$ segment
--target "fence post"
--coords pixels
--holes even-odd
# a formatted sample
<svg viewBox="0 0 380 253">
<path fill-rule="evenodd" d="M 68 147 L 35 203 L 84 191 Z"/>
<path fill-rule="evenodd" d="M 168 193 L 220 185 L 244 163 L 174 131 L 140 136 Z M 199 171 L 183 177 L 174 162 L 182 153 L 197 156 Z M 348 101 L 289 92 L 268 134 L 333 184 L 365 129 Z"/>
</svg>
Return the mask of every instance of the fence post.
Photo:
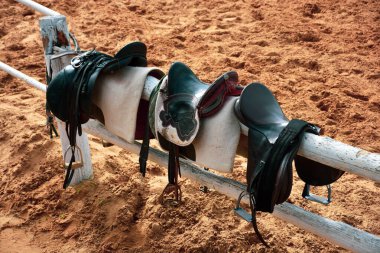
<svg viewBox="0 0 380 253">
<path fill-rule="evenodd" d="M 54 56 L 54 49 L 58 47 L 65 50 L 70 50 L 70 38 L 67 26 L 66 17 L 61 15 L 57 16 L 46 16 L 41 18 L 39 22 L 43 44 L 47 73 L 48 78 L 53 78 L 60 70 L 70 63 L 71 58 L 75 55 L 75 52 L 70 53 L 66 53 L 61 57 Z M 70 185 L 74 185 L 79 183 L 84 180 L 93 177 L 90 149 L 87 135 L 84 131 L 81 136 L 77 136 L 77 146 L 81 149 L 83 157 L 83 167 L 79 169 L 76 169 Z M 57 119 L 57 122 L 61 143 L 63 159 L 65 160 L 64 153 L 69 146 L 69 141 L 65 129 L 65 123 Z M 64 162 L 69 162 L 70 158 L 69 154 Z M 76 159 L 80 159 L 78 154 L 76 154 Z"/>
</svg>

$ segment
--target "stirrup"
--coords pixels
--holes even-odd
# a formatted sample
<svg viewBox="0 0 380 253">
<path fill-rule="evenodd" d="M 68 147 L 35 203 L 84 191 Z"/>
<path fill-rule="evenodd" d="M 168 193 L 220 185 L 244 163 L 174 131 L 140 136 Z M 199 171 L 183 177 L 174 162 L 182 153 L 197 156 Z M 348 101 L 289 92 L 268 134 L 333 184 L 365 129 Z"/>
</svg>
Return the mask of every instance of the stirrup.
<svg viewBox="0 0 380 253">
<path fill-rule="evenodd" d="M 247 212 L 247 211 L 240 207 L 240 203 L 243 197 L 247 195 L 251 195 L 246 191 L 242 191 L 239 196 L 237 201 L 236 206 L 234 209 L 235 214 L 237 215 L 248 222 L 252 222 L 252 215 Z"/>
<path fill-rule="evenodd" d="M 101 140 L 102 142 L 102 146 L 105 148 L 109 147 L 114 146 L 114 144 L 107 141 L 103 139 Z"/>
<path fill-rule="evenodd" d="M 75 170 L 83 167 L 83 158 L 81 149 L 76 145 L 72 146 L 69 146 L 66 150 L 64 154 L 64 166 L 66 173 L 65 180 L 64 178 L 63 188 L 65 189 L 69 186 L 74 175 Z M 66 157 L 69 151 L 71 151 L 72 152 L 70 162 L 66 162 Z M 76 148 L 79 152 L 79 156 L 80 160 L 79 161 L 75 161 L 75 154 Z"/>
<path fill-rule="evenodd" d="M 302 197 L 303 197 L 308 200 L 322 204 L 327 205 L 332 202 L 331 197 L 331 193 L 332 191 L 331 186 L 330 184 L 326 186 L 328 191 L 327 198 L 326 198 L 316 195 L 310 193 L 310 186 L 309 184 L 305 184 L 305 186 L 303 190 Z"/>
<path fill-rule="evenodd" d="M 83 157 L 81 149 L 80 150 L 79 146 L 75 145 L 76 146 L 68 146 L 64 154 L 64 167 L 66 171 L 70 166 L 71 171 L 72 170 L 74 170 L 82 168 L 84 164 L 83 161 Z M 66 163 L 66 158 L 68 154 L 69 151 L 73 151 L 71 152 L 74 153 L 76 149 L 77 150 L 79 151 L 79 161 L 67 162 Z"/>
<path fill-rule="evenodd" d="M 159 197 L 159 201 L 161 205 L 166 206 L 178 206 L 182 201 L 182 192 L 179 184 L 173 184 L 169 183 L 165 188 Z M 174 193 L 174 198 L 171 197 L 170 199 L 169 195 L 172 193 Z"/>
</svg>

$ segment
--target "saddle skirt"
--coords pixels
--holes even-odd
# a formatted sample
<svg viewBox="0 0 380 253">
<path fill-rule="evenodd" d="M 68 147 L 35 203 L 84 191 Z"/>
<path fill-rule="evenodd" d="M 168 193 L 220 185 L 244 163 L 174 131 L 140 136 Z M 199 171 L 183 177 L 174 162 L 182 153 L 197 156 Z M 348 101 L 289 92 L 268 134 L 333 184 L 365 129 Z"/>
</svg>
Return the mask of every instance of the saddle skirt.
<svg viewBox="0 0 380 253">
<path fill-rule="evenodd" d="M 141 99 L 142 94 L 146 78 L 150 76 L 160 79 L 165 75 L 160 69 L 153 67 L 131 67 L 127 66 L 111 73 L 105 73 L 98 78 L 93 94 L 92 99 L 93 103 L 100 109 L 101 115 L 96 118 L 102 122 L 107 130 L 131 143 L 135 140 L 141 140 L 144 136 L 144 130 L 147 123 L 147 118 L 149 102 Z"/>
</svg>

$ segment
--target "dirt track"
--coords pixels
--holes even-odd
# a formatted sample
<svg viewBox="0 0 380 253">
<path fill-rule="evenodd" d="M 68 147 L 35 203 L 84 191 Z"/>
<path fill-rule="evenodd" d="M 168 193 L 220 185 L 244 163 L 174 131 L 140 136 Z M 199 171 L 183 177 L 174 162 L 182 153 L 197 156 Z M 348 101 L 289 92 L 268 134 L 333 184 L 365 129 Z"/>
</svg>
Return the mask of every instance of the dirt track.
<svg viewBox="0 0 380 253">
<path fill-rule="evenodd" d="M 161 67 L 166 72 L 173 61 L 182 61 L 189 65 L 202 80 L 210 82 L 226 70 L 237 70 L 243 86 L 257 80 L 269 86 L 290 118 L 301 118 L 315 123 L 323 128 L 325 135 L 372 152 L 380 152 L 380 1 L 321 1 L 245 1 L 241 0 L 197 1 L 43 1 L 39 2 L 67 16 L 71 32 L 75 34 L 83 50 L 93 48 L 111 54 L 130 41 L 139 40 L 147 43 L 149 65 Z M 345 250 L 267 214 L 259 214 L 259 225 L 265 237 L 272 247 L 268 250 L 258 243 L 250 225 L 237 218 L 233 213 L 234 201 L 215 192 L 204 194 L 198 190 L 199 185 L 182 178 L 185 204 L 175 209 L 167 209 L 157 204 L 157 197 L 166 182 L 166 170 L 150 162 L 146 179 L 138 174 L 138 157 L 115 147 L 103 148 L 99 139 L 90 136 L 95 178 L 67 191 L 62 190 L 62 176 L 60 146 L 58 140 L 51 141 L 44 126 L 44 94 L 0 71 L 0 252 L 241 252 L 245 251 L 292 252 L 344 252 Z M 334 202 L 327 207 L 304 201 L 300 195 L 303 185 L 296 176 L 290 202 L 321 215 L 343 222 L 380 236 L 380 202 L 379 185 L 347 173 L 333 187 Z M 42 45 L 38 29 L 38 19 L 40 15 L 13 1 L 0 0 L 0 60 L 9 64 L 43 82 L 45 73 Z M 244 182 L 246 162 L 239 158 L 232 177 Z"/>
</svg>

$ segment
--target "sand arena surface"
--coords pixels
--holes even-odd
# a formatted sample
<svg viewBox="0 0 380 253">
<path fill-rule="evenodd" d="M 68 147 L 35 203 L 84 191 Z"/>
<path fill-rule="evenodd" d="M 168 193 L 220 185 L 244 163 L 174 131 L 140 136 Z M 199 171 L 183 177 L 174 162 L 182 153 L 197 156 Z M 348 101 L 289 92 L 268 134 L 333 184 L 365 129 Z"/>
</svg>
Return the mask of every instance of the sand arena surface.
<svg viewBox="0 0 380 253">
<path fill-rule="evenodd" d="M 210 82 L 227 70 L 236 70 L 243 85 L 258 81 L 270 86 L 288 117 L 305 119 L 322 127 L 325 135 L 372 152 L 380 152 L 380 2 L 376 0 L 329 1 L 325 0 L 253 1 L 236 0 L 202 1 L 198 0 L 174 1 L 53 1 L 43 0 L 39 2 L 67 16 L 70 29 L 78 39 L 82 49 L 95 49 L 112 54 L 130 41 L 139 40 L 147 43 L 149 65 L 161 67 L 166 72 L 173 61 L 181 61 L 189 65 L 202 80 Z M 157 198 L 166 183 L 166 169 L 149 162 L 147 177 L 142 179 L 138 171 L 138 157 L 116 147 L 103 148 L 99 139 L 90 136 L 94 171 L 94 179 L 66 191 L 62 190 L 63 175 L 59 139 L 51 141 L 45 128 L 44 97 L 43 93 L 0 71 L 0 252 L 344 252 L 345 250 L 268 214 L 258 214 L 259 226 L 264 236 L 272 247 L 267 250 L 257 240 L 250 225 L 233 215 L 234 201 L 215 192 L 201 193 L 197 184 L 183 178 L 184 205 L 174 209 L 164 208 L 157 203 Z M 301 196 L 303 184 L 295 174 L 294 186 L 289 202 L 326 217 L 349 224 L 380 236 L 380 202 L 379 185 L 351 174 L 345 174 L 333 187 L 333 203 L 328 207 L 305 201 Z M 13 1 L 0 0 L 0 60 L 44 82 L 44 61 L 38 23 L 39 14 Z M 246 161 L 239 157 L 232 177 L 244 182 Z"/>
</svg>

